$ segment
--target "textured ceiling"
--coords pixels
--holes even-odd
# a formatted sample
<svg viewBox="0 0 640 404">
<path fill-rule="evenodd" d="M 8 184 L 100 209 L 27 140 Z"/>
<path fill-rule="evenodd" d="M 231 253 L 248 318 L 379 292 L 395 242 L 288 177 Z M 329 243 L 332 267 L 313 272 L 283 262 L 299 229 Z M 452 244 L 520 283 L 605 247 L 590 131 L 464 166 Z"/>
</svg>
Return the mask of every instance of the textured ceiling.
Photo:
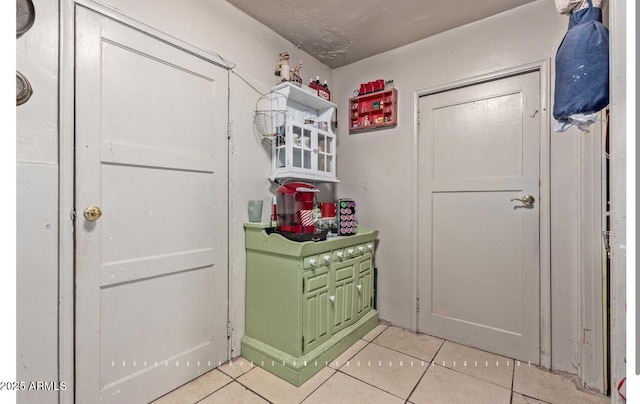
<svg viewBox="0 0 640 404">
<path fill-rule="evenodd" d="M 270 28 L 297 46 L 332 68 L 337 68 L 374 55 L 502 12 L 536 0 L 346 0 L 226 0 L 231 4 Z"/>
</svg>

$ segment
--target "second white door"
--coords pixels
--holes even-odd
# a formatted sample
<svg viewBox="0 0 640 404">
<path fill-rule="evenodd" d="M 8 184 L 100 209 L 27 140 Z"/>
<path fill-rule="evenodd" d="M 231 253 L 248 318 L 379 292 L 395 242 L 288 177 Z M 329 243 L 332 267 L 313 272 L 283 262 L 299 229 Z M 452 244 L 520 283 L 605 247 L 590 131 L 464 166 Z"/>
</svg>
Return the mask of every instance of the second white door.
<svg viewBox="0 0 640 404">
<path fill-rule="evenodd" d="M 76 5 L 76 85 L 75 89 L 76 143 L 76 369 L 75 400 L 79 403 L 146 403 L 214 368 L 227 359 L 227 116 L 228 75 L 226 70 L 183 49 Z"/>
<path fill-rule="evenodd" d="M 540 346 L 539 183 L 539 154 L 540 97 L 539 72 L 535 71 L 421 97 L 419 102 L 420 116 L 418 162 L 418 205 L 419 331 L 506 356 L 539 364 Z"/>
</svg>

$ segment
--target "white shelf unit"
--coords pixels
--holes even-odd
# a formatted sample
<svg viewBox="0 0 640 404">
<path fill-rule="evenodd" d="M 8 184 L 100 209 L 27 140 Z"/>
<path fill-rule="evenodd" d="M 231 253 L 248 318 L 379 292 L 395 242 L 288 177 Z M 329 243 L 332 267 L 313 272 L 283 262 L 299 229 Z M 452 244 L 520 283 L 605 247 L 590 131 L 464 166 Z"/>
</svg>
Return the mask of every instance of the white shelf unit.
<svg viewBox="0 0 640 404">
<path fill-rule="evenodd" d="M 272 88 L 272 107 L 274 111 L 286 110 L 286 119 L 283 126 L 273 128 L 275 135 L 272 141 L 272 170 L 269 180 L 276 182 L 285 179 L 297 179 L 315 182 L 339 182 L 336 176 L 336 139 L 331 129 L 331 119 L 336 109 L 336 105 L 295 85 L 286 82 Z"/>
</svg>

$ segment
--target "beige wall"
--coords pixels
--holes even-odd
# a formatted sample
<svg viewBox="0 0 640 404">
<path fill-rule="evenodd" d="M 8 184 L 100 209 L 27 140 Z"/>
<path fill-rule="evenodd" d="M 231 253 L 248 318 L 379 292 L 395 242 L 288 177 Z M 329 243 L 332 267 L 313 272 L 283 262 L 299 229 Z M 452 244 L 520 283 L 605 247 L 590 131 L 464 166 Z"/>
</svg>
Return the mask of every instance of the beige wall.
<svg viewBox="0 0 640 404">
<path fill-rule="evenodd" d="M 412 309 L 412 292 L 416 287 L 412 280 L 411 238 L 413 193 L 414 93 L 419 90 L 457 81 L 484 73 L 550 58 L 553 73 L 553 57 L 567 27 L 566 17 L 557 14 L 552 0 L 541 0 L 501 14 L 334 70 L 334 94 L 339 106 L 338 175 L 341 181 L 337 188 L 337 196 L 353 197 L 358 203 L 358 220 L 364 225 L 379 229 L 379 247 L 375 257 L 378 270 L 378 305 L 381 318 L 405 327 L 414 327 L 415 313 Z M 578 131 L 572 130 L 564 133 L 551 133 L 551 211 L 552 365 L 554 369 L 577 373 L 578 359 L 578 163 Z M 346 102 L 360 83 L 379 78 L 393 79 L 399 94 L 398 126 L 392 129 L 349 135 Z"/>
</svg>

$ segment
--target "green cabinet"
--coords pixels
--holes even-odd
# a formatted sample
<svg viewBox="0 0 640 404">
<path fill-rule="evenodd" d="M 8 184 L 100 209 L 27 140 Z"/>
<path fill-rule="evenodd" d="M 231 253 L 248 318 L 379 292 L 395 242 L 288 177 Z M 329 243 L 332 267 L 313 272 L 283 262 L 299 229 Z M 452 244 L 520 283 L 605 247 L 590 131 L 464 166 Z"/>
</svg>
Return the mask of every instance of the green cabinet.
<svg viewBox="0 0 640 404">
<path fill-rule="evenodd" d="M 377 232 L 359 227 L 357 235 L 346 237 L 337 237 L 317 242 L 296 242 L 288 240 L 277 234 L 266 234 L 267 224 L 246 223 L 245 227 L 247 260 L 247 274 L 245 335 L 242 340 L 242 356 L 247 359 L 295 385 L 300 385 L 378 324 L 378 314 L 373 308 L 373 256 Z"/>
</svg>

